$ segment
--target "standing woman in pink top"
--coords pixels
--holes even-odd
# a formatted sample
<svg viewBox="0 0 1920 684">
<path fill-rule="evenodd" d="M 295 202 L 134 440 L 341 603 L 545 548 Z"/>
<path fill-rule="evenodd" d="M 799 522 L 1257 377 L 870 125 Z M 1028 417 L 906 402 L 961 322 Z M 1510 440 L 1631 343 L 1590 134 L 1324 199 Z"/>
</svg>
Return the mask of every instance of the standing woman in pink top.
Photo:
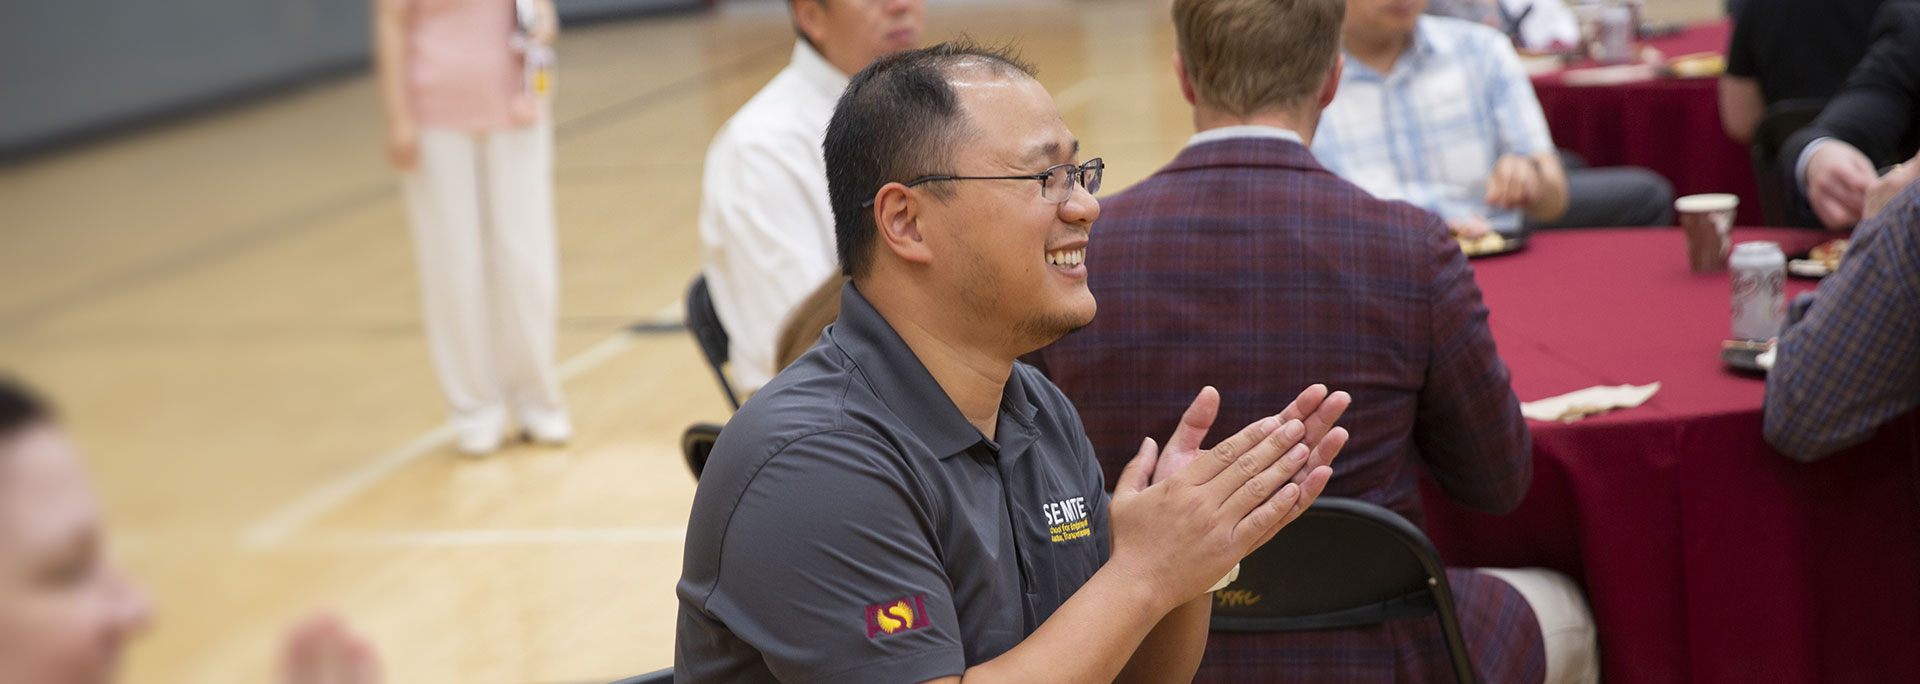
<svg viewBox="0 0 1920 684">
<path fill-rule="evenodd" d="M 557 324 L 558 276 L 552 182 L 552 125 L 548 100 L 550 49 L 558 27 L 552 0 L 375 0 L 375 56 L 386 118 L 388 157 L 402 173 L 420 270 L 426 330 L 434 364 L 451 411 L 457 446 L 464 454 L 479 455 L 497 450 L 510 417 L 536 442 L 555 444 L 568 441 L 572 433 L 553 362 Z"/>
</svg>

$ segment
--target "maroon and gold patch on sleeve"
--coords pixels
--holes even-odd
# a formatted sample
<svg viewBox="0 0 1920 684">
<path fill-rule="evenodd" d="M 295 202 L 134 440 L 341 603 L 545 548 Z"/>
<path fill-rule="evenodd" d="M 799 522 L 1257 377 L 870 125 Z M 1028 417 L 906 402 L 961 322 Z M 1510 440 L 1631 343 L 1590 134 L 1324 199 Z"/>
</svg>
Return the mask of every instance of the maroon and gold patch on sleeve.
<svg viewBox="0 0 1920 684">
<path fill-rule="evenodd" d="M 873 638 L 922 628 L 929 622 L 925 608 L 924 595 L 916 595 L 884 603 L 866 606 L 865 617 L 867 636 Z"/>
</svg>

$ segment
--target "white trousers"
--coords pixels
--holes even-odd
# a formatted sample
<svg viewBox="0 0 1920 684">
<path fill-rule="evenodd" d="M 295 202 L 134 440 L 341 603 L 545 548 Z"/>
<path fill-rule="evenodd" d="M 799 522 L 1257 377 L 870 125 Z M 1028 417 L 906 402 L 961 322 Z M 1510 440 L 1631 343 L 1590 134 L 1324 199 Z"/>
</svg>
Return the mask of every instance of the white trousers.
<svg viewBox="0 0 1920 684">
<path fill-rule="evenodd" d="M 1543 635 L 1546 660 L 1545 684 L 1598 684 L 1599 676 L 1596 624 L 1580 587 L 1568 575 L 1543 568 L 1474 568 L 1478 572 L 1493 576 L 1509 584 L 1521 594 L 1535 614 Z"/>
<path fill-rule="evenodd" d="M 404 183 L 420 272 L 426 334 L 435 367 L 457 431 L 502 431 L 509 413 L 524 426 L 567 420 L 554 363 L 558 305 L 558 264 L 552 178 L 552 127 L 544 121 L 536 125 L 476 133 L 427 127 L 419 132 L 417 169 L 405 176 Z"/>
</svg>

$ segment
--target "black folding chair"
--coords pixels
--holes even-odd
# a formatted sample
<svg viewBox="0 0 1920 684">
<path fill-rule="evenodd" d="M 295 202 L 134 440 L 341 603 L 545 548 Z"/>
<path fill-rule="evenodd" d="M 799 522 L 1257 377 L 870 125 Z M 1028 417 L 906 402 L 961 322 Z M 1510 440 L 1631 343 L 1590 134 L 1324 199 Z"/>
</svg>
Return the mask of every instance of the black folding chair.
<svg viewBox="0 0 1920 684">
<path fill-rule="evenodd" d="M 1321 496 L 1305 513 L 1241 563 L 1241 574 L 1234 584 L 1215 594 L 1211 625 L 1214 630 L 1244 632 L 1289 632 L 1340 629 L 1404 618 L 1434 617 L 1439 621 L 1456 677 L 1461 684 L 1472 684 L 1475 680 L 1443 564 L 1437 550 L 1418 528 L 1389 509 L 1354 499 Z"/>
<path fill-rule="evenodd" d="M 1824 107 L 1826 100 L 1817 98 L 1802 98 L 1779 101 L 1768 107 L 1750 142 L 1750 156 L 1764 220 L 1770 226 L 1822 227 L 1814 215 L 1798 209 L 1797 194 L 1789 186 L 1791 171 L 1780 166 L 1779 153 L 1788 138 L 1814 120 Z"/>
<path fill-rule="evenodd" d="M 673 671 L 670 667 L 645 674 L 612 682 L 611 684 L 673 684 Z"/>
<path fill-rule="evenodd" d="M 695 423 L 687 428 L 682 437 L 681 444 L 684 458 L 697 482 L 700 477 L 712 449 L 720 434 L 722 426 L 709 423 Z"/>
<path fill-rule="evenodd" d="M 729 359 L 729 338 L 715 311 L 703 274 L 695 278 L 689 288 L 686 299 L 686 323 L 729 402 L 737 410 L 741 403 L 726 374 L 725 367 Z"/>
</svg>

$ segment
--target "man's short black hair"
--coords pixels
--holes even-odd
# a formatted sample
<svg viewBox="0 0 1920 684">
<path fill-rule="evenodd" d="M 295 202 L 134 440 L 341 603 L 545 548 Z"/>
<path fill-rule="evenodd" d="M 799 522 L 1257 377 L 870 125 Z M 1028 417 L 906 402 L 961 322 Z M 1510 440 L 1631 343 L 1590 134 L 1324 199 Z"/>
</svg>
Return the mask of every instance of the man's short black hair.
<svg viewBox="0 0 1920 684">
<path fill-rule="evenodd" d="M 831 206 L 834 214 L 838 254 L 843 274 L 857 278 L 868 272 L 877 229 L 871 208 L 862 208 L 886 183 L 907 181 L 922 175 L 954 172 L 946 167 L 965 127 L 958 96 L 949 80 L 955 67 L 975 64 L 1008 75 L 1033 76 L 1034 70 L 1005 47 L 987 48 L 963 39 L 921 49 L 897 52 L 880 58 L 851 78 L 828 125 L 823 146 Z M 940 198 L 951 191 L 937 183 L 923 186 Z"/>
<path fill-rule="evenodd" d="M 52 412 L 48 405 L 30 390 L 10 377 L 0 374 L 0 439 L 8 438 L 34 424 L 52 418 Z"/>
</svg>

